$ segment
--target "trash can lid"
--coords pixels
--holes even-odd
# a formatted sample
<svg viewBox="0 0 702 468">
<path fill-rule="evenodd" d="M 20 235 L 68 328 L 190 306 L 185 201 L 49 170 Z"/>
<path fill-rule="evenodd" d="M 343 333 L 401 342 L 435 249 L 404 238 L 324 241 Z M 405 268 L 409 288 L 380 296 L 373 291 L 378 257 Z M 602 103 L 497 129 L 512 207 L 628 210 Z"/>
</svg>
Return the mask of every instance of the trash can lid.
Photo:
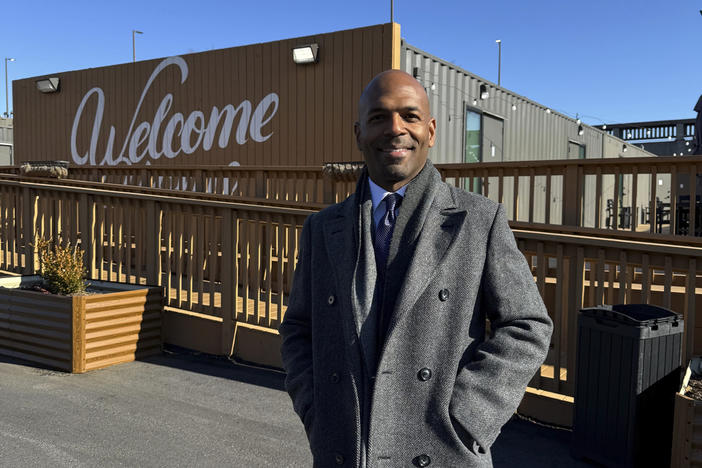
<svg viewBox="0 0 702 468">
<path fill-rule="evenodd" d="M 605 317 L 617 321 L 639 325 L 647 325 L 657 323 L 682 321 L 682 315 L 681 315 L 662 307 L 645 304 L 618 304 L 614 305 L 603 305 L 582 309 L 580 312 L 586 315 L 596 317 Z"/>
</svg>

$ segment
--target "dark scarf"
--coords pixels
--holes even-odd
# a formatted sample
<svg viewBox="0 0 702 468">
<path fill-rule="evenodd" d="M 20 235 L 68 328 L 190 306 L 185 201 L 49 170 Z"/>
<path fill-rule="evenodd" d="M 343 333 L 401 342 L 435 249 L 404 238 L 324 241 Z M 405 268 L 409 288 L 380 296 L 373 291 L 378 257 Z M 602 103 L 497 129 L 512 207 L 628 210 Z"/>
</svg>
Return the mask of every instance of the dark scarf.
<svg viewBox="0 0 702 468">
<path fill-rule="evenodd" d="M 356 213 L 358 221 L 355 236 L 360 246 L 354 274 L 354 298 L 355 306 L 362 310 L 362 323 L 357 323 L 366 356 L 377 365 L 394 311 L 398 294 L 405 281 L 407 270 L 412 257 L 435 193 L 434 187 L 442 181 L 432 162 L 428 161 L 416 177 L 409 182 L 399 210 L 390 246 L 384 284 L 378 284 L 378 276 L 374 260 L 372 237 L 372 206 L 367 169 L 362 171 L 356 190 Z M 375 366 L 371 367 L 371 376 L 375 371 Z"/>
</svg>

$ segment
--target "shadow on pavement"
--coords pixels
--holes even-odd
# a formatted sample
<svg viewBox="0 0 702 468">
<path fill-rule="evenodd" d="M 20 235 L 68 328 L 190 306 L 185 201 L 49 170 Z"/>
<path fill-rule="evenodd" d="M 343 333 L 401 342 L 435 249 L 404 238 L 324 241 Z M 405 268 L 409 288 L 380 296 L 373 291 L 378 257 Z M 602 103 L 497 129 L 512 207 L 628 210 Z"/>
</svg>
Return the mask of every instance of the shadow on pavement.
<svg viewBox="0 0 702 468">
<path fill-rule="evenodd" d="M 201 353 L 172 345 L 165 345 L 162 354 L 139 359 L 140 361 L 178 369 L 236 381 L 277 390 L 284 390 L 284 382 L 285 374 L 278 370 L 235 362 L 225 357 Z"/>
</svg>

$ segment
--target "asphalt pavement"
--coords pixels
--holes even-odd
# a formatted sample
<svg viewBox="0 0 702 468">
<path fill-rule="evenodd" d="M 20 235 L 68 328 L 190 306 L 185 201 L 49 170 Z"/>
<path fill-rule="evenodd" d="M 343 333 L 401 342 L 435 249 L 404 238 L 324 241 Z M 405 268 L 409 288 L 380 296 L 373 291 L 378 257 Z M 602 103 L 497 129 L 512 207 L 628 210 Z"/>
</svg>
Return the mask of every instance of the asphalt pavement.
<svg viewBox="0 0 702 468">
<path fill-rule="evenodd" d="M 236 364 L 224 358 L 198 354 L 179 349 L 171 349 L 158 356 L 83 374 L 69 374 L 38 367 L 20 360 L 0 356 L 0 467 L 306 467 L 311 466 L 311 457 L 302 425 L 293 411 L 289 398 L 283 389 L 283 373 Z M 570 467 L 589 466 L 572 459 L 569 454 L 570 431 L 542 426 L 515 416 L 504 428 L 493 448 L 493 458 L 495 467 Z"/>
</svg>

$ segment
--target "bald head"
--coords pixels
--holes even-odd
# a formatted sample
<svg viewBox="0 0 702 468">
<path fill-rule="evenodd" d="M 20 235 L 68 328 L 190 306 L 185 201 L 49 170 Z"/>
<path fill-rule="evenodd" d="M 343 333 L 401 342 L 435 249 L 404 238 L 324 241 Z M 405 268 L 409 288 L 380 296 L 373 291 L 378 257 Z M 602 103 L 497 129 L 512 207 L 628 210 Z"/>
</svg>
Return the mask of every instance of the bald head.
<svg viewBox="0 0 702 468">
<path fill-rule="evenodd" d="M 359 102 L 359 115 L 354 127 L 358 148 L 363 153 L 370 178 L 378 185 L 389 191 L 395 192 L 418 174 L 425 165 L 429 149 L 434 143 L 436 124 L 430 113 L 428 96 L 419 82 L 409 74 L 398 70 L 388 70 L 377 75 L 364 89 Z"/>
<path fill-rule="evenodd" d="M 373 78 L 364 89 L 359 100 L 359 121 L 362 113 L 369 102 L 374 102 L 378 95 L 385 93 L 395 88 L 403 86 L 408 86 L 415 89 L 422 98 L 422 104 L 425 106 L 426 112 L 430 114 L 430 107 L 429 100 L 424 87 L 411 75 L 401 70 L 391 69 L 380 73 Z"/>
</svg>

